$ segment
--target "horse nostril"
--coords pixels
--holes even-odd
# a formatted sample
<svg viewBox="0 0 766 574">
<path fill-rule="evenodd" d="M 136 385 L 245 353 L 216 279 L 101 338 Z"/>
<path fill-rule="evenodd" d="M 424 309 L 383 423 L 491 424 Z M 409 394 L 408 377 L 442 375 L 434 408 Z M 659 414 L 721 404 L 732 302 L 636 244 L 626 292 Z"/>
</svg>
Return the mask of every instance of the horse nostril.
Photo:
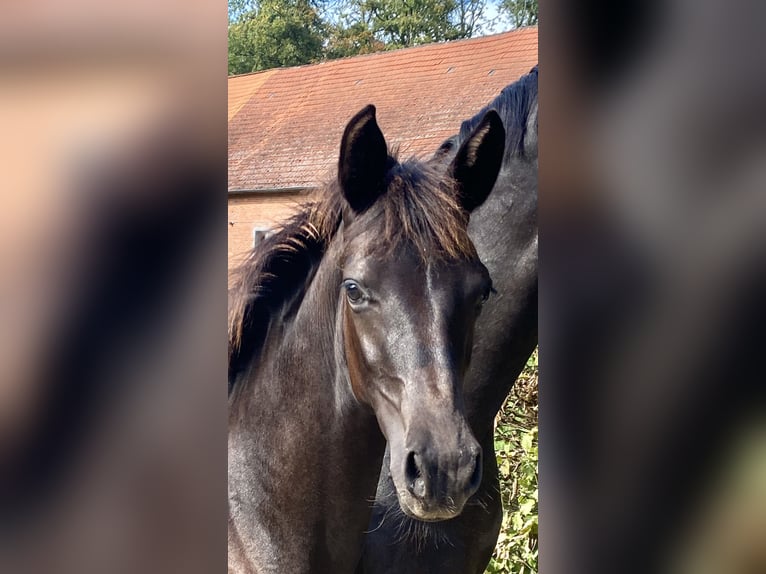
<svg viewBox="0 0 766 574">
<path fill-rule="evenodd" d="M 481 449 L 475 457 L 474 467 L 470 478 L 469 485 L 469 489 L 473 491 L 477 490 L 480 484 L 482 477 L 482 454 Z"/>
<path fill-rule="evenodd" d="M 407 456 L 405 466 L 405 479 L 407 488 L 409 492 L 418 498 L 424 498 L 426 493 L 426 488 L 425 481 L 421 473 L 418 462 L 418 456 L 414 451 L 410 451 Z"/>
</svg>

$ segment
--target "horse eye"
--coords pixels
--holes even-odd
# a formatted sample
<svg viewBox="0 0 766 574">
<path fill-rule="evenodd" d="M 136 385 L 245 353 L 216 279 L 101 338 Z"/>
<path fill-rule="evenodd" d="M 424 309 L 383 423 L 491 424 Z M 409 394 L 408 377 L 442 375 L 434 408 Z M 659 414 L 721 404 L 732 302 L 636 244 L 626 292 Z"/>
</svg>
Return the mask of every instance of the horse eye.
<svg viewBox="0 0 766 574">
<path fill-rule="evenodd" d="M 360 303 L 364 299 L 364 295 L 362 291 L 359 286 L 355 283 L 349 281 L 344 284 L 346 290 L 346 294 L 348 299 L 351 303 Z"/>
<path fill-rule="evenodd" d="M 482 296 L 480 301 L 480 305 L 482 305 L 486 303 L 492 293 L 496 293 L 495 289 L 490 285 L 484 292 Z"/>
</svg>

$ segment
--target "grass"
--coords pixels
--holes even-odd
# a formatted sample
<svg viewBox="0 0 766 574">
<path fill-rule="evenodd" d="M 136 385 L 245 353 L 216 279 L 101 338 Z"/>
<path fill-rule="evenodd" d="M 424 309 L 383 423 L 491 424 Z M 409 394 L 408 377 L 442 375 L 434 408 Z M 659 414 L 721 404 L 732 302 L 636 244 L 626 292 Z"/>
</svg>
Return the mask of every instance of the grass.
<svg viewBox="0 0 766 574">
<path fill-rule="evenodd" d="M 535 350 L 504 404 L 496 419 L 495 446 L 500 475 L 501 494 L 504 510 L 502 527 L 493 557 L 485 572 L 487 574 L 532 574 L 538 571 L 538 401 L 537 387 L 538 373 L 538 351 Z"/>
</svg>

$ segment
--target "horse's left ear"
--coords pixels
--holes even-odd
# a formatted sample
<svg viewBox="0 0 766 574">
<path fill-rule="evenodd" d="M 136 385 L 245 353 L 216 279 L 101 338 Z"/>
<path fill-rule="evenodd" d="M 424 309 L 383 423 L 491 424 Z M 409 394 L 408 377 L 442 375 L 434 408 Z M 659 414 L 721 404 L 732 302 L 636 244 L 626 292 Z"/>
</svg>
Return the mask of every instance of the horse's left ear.
<svg viewBox="0 0 766 574">
<path fill-rule="evenodd" d="M 341 144 L 338 174 L 338 179 L 343 195 L 354 213 L 361 213 L 373 204 L 383 191 L 388 159 L 387 145 L 375 117 L 376 108 L 369 104 L 351 119 L 345 129 Z"/>
<path fill-rule="evenodd" d="M 458 185 L 459 200 L 461 205 L 467 212 L 471 212 L 486 200 L 495 183 L 501 167 L 505 148 L 505 130 L 499 116 L 495 110 L 489 110 L 484 116 L 478 125 L 460 147 L 450 167 L 450 172 Z"/>
</svg>

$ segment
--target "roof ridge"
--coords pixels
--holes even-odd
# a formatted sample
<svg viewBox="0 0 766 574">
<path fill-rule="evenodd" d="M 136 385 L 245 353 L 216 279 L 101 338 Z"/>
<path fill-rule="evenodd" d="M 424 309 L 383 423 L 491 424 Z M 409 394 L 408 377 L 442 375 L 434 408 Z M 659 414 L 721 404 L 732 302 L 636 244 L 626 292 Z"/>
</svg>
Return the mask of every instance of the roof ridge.
<svg viewBox="0 0 766 574">
<path fill-rule="evenodd" d="M 322 61 L 292 66 L 283 66 L 241 74 L 237 74 L 228 76 L 229 80 L 266 73 L 270 71 L 290 69 L 305 68 L 358 59 L 383 56 L 389 54 L 394 54 L 401 53 L 405 51 L 412 51 L 423 50 L 429 48 L 448 46 L 491 39 L 498 39 L 502 36 L 519 34 L 523 32 L 537 29 L 537 25 L 533 26 L 525 26 L 506 31 L 480 36 L 450 40 L 446 40 L 388 50 L 382 50 L 365 54 L 352 55 L 340 58 L 327 59 Z"/>
</svg>

